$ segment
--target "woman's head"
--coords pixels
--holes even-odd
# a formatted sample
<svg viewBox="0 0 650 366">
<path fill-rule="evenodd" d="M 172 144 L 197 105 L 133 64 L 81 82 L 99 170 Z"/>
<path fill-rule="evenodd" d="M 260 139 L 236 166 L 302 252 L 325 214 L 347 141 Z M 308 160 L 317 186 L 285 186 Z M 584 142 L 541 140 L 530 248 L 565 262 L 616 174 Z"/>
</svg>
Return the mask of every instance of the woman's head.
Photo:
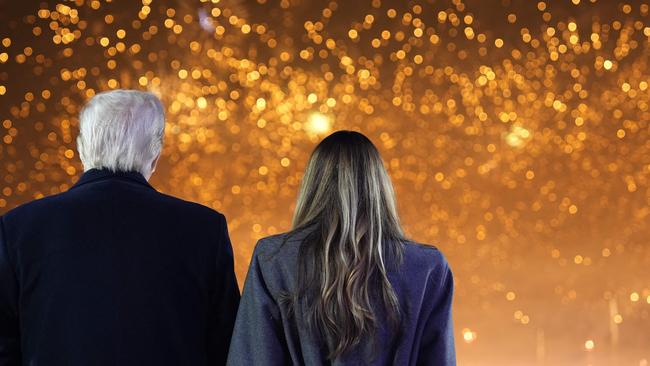
<svg viewBox="0 0 650 366">
<path fill-rule="evenodd" d="M 393 188 L 378 151 L 369 139 L 357 132 L 347 131 L 338 131 L 325 138 L 316 148 L 309 161 L 303 178 L 293 222 L 294 232 L 312 226 L 313 232 L 301 248 L 299 276 L 299 287 L 305 297 L 310 325 L 328 342 L 330 358 L 338 357 L 359 343 L 364 336 L 371 336 L 377 325 L 376 310 L 372 305 L 380 305 L 394 321 L 399 313 L 398 301 L 387 277 L 387 257 L 393 260 L 400 257 L 402 232 L 397 214 Z"/>
<path fill-rule="evenodd" d="M 339 219 L 344 231 L 357 231 L 362 234 L 370 228 L 365 225 L 376 225 L 387 233 L 402 235 L 396 208 L 393 188 L 378 151 L 369 139 L 361 133 L 350 131 L 337 131 L 324 139 L 315 149 L 309 161 L 303 178 L 293 222 L 294 229 L 310 225 L 315 221 Z"/>
</svg>

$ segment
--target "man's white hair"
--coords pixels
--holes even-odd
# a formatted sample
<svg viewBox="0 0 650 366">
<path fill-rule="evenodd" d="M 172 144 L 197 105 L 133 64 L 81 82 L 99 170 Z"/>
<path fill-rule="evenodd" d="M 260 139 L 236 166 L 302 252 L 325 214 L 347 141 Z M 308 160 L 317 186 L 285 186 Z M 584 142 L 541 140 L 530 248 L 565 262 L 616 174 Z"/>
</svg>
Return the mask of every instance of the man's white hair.
<svg viewBox="0 0 650 366">
<path fill-rule="evenodd" d="M 104 168 L 113 171 L 136 171 L 148 177 L 153 173 L 152 166 L 154 161 L 160 153 L 162 147 L 164 130 L 164 109 L 159 99 L 152 93 L 130 90 L 114 90 L 96 94 L 80 112 L 80 133 L 77 140 L 78 151 L 85 171 L 95 168 Z"/>
</svg>

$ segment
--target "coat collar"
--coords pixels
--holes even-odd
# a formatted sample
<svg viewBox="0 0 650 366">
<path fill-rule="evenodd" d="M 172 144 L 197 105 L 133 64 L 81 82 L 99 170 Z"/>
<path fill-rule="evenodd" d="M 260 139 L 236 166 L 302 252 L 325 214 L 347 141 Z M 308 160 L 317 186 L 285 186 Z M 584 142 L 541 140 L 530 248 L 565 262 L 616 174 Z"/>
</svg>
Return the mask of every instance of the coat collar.
<svg viewBox="0 0 650 366">
<path fill-rule="evenodd" d="M 72 189 L 93 182 L 104 180 L 114 180 L 112 179 L 124 180 L 136 183 L 152 189 L 154 189 L 147 181 L 141 173 L 132 171 L 130 172 L 119 172 L 121 171 L 114 172 L 108 169 L 102 169 L 91 169 L 83 173 L 79 180 L 70 188 Z"/>
</svg>

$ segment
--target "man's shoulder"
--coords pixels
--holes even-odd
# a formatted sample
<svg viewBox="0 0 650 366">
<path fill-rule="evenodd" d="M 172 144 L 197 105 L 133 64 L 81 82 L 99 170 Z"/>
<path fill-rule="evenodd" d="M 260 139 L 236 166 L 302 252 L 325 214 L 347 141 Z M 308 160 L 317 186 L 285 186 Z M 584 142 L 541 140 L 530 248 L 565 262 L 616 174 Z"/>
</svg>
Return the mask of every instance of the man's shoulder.
<svg viewBox="0 0 650 366">
<path fill-rule="evenodd" d="M 37 199 L 18 206 L 5 213 L 2 217 L 5 222 L 20 222 L 43 219 L 55 215 L 64 216 L 68 212 L 72 211 L 91 210 L 98 205 L 105 203 L 104 199 L 92 200 L 92 196 L 98 196 L 98 192 L 72 189 L 68 191 Z M 216 210 L 202 204 L 186 200 L 150 189 L 150 194 L 140 194 L 135 200 L 139 206 L 148 206 L 162 215 L 169 215 L 201 221 L 225 221 L 225 216 Z M 125 200 L 132 200 L 134 197 L 125 197 Z"/>
<path fill-rule="evenodd" d="M 8 211 L 4 214 L 2 216 L 5 221 L 14 221 L 40 214 L 56 214 L 58 209 L 65 204 L 64 192 L 35 199 L 31 201 L 22 204 Z"/>
<path fill-rule="evenodd" d="M 184 213 L 195 215 L 211 219 L 225 220 L 225 216 L 220 212 L 212 208 L 202 204 L 173 196 L 164 193 L 158 192 L 158 199 L 171 207 L 173 207 Z"/>
</svg>

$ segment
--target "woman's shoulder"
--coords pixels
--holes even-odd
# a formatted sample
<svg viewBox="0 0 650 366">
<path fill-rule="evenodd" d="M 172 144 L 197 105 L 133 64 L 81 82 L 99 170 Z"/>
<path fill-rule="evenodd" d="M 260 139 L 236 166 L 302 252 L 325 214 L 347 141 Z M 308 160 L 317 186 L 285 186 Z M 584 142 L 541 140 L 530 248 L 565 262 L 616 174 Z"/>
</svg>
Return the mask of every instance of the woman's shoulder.
<svg viewBox="0 0 650 366">
<path fill-rule="evenodd" d="M 258 270 L 270 292 L 274 298 L 279 298 L 280 294 L 294 287 L 295 275 L 300 247 L 302 240 L 294 233 L 289 232 L 270 236 L 259 239 L 255 247 L 251 261 L 251 266 L 254 266 Z"/>
<path fill-rule="evenodd" d="M 395 280 L 394 284 L 411 296 L 416 296 L 416 294 L 428 294 L 423 296 L 430 298 L 436 298 L 442 294 L 446 289 L 447 284 L 453 283 L 453 275 L 446 257 L 443 253 L 437 246 L 419 243 L 411 241 L 405 241 L 402 259 L 401 263 L 397 272 L 393 274 Z"/>
<path fill-rule="evenodd" d="M 404 254 L 403 258 L 405 263 L 408 267 L 414 267 L 420 270 L 446 270 L 450 267 L 446 257 L 440 249 L 436 245 L 419 243 L 411 240 L 404 240 Z"/>
<path fill-rule="evenodd" d="M 278 267 L 292 268 L 296 265 L 301 246 L 307 236 L 304 232 L 286 232 L 266 237 L 259 239 L 254 249 L 252 260 L 256 260 L 262 267 L 266 267 L 273 272 Z"/>
<path fill-rule="evenodd" d="M 257 243 L 255 247 L 255 255 L 265 257 L 274 256 L 278 254 L 293 256 L 297 255 L 300 246 L 310 233 L 302 231 L 303 232 L 286 232 L 262 238 Z M 404 251 L 404 259 L 411 265 L 415 265 L 419 267 L 448 267 L 448 263 L 446 257 L 443 253 L 436 245 L 420 243 L 410 240 L 402 240 Z"/>
<path fill-rule="evenodd" d="M 255 247 L 255 254 L 257 255 L 266 256 L 271 254 L 275 254 L 279 251 L 284 251 L 287 249 L 295 249 L 304 239 L 304 235 L 299 235 L 302 233 L 288 232 L 284 232 L 259 239 Z"/>
</svg>

